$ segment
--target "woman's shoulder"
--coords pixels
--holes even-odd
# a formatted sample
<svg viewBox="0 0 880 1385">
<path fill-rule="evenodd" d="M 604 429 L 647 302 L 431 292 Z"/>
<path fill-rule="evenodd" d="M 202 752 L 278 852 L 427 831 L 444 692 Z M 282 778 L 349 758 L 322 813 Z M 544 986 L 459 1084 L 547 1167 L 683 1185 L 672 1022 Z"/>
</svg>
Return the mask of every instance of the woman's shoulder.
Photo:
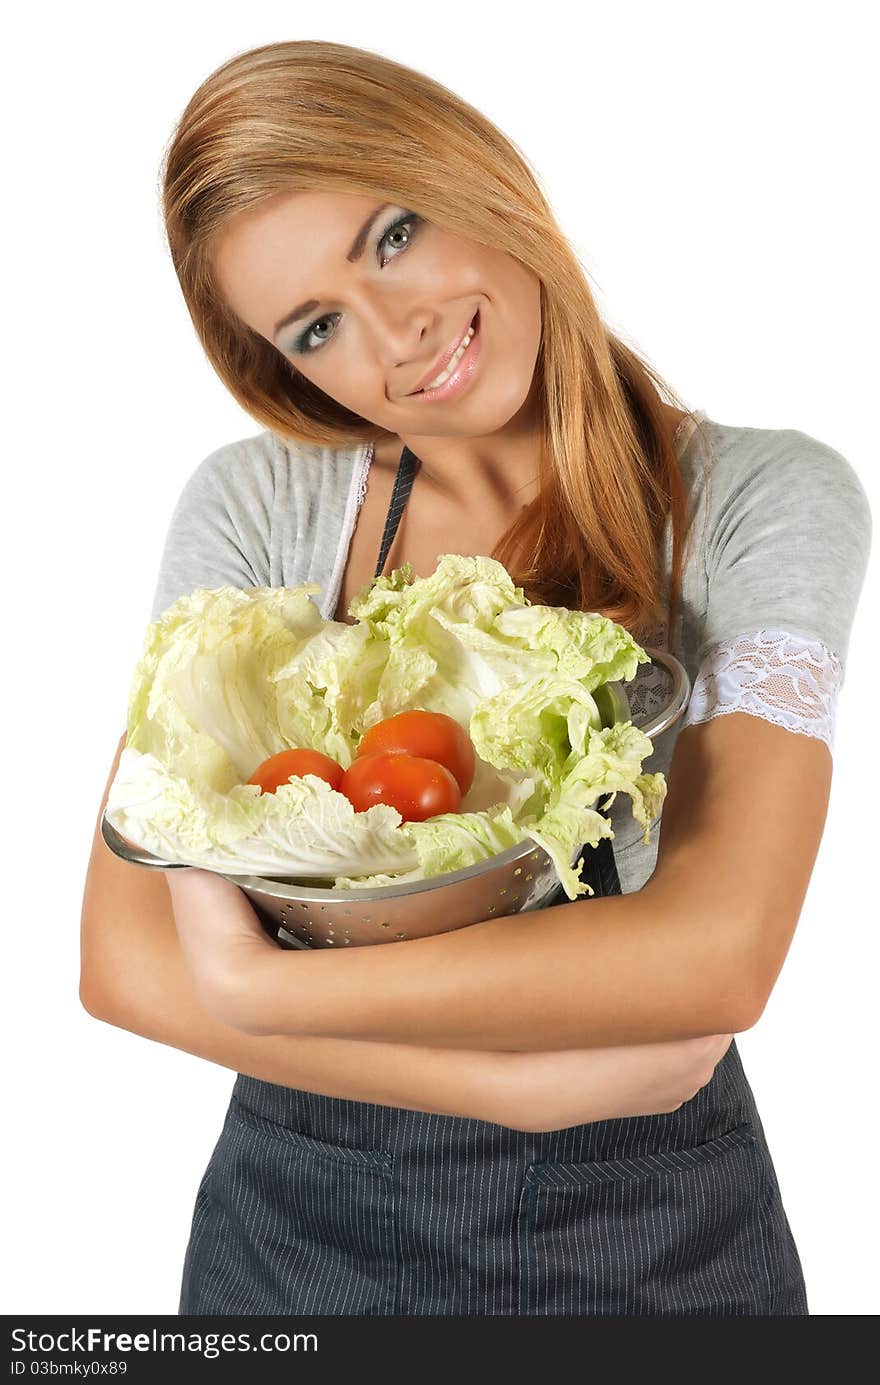
<svg viewBox="0 0 880 1385">
<path fill-rule="evenodd" d="M 166 534 L 151 615 L 152 620 L 179 596 L 197 587 L 272 585 L 310 562 L 309 546 L 330 550 L 352 487 L 352 466 L 364 449 L 335 449 L 288 440 L 267 429 L 225 443 L 206 454 L 187 475 L 175 502 Z M 304 541 L 300 518 L 316 530 L 309 542 Z"/>
<path fill-rule="evenodd" d="M 701 413 L 682 460 L 691 484 L 705 507 L 709 536 L 729 536 L 732 527 L 759 521 L 770 515 L 790 522 L 796 532 L 798 517 L 809 518 L 812 530 L 818 517 L 830 538 L 845 532 L 856 548 L 868 552 L 872 527 L 870 502 L 856 468 L 838 449 L 800 429 L 760 427 L 722 423 Z"/>
<path fill-rule="evenodd" d="M 864 489 L 854 466 L 842 453 L 827 443 L 799 429 L 746 426 L 722 423 L 702 413 L 700 420 L 703 439 L 702 457 L 707 463 L 704 473 L 719 500 L 749 485 L 753 500 L 764 489 L 768 495 L 783 493 L 793 484 L 797 493 L 809 493 L 811 487 L 818 485 L 829 491 L 844 490 L 866 499 Z M 797 503 L 797 495 L 791 495 L 792 503 Z"/>
<path fill-rule="evenodd" d="M 197 465 L 184 485 L 177 507 L 182 517 L 189 514 L 195 523 L 212 523 L 252 537 L 261 550 L 272 546 L 272 534 L 277 528 L 276 541 L 294 547 L 303 540 L 301 525 L 320 529 L 322 543 L 332 542 L 334 529 L 342 523 L 352 500 L 355 479 L 366 467 L 366 449 L 363 445 L 341 448 L 287 438 L 265 428 L 261 432 L 225 443 L 211 452 Z"/>
<path fill-rule="evenodd" d="M 359 446 L 341 448 L 284 437 L 267 428 L 257 433 L 222 444 L 205 457 L 194 469 L 191 479 L 222 488 L 233 488 L 241 493 L 267 491 L 272 490 L 281 475 L 295 477 L 301 485 L 318 487 L 327 473 L 342 472 L 349 474 L 363 448 Z"/>
<path fill-rule="evenodd" d="M 706 486 L 702 552 L 703 611 L 698 660 L 713 646 L 735 639 L 742 632 L 779 631 L 821 641 L 843 664 L 867 566 L 872 537 L 872 517 L 868 497 L 854 466 L 835 448 L 801 430 L 734 426 L 707 419 L 704 430 Z"/>
</svg>

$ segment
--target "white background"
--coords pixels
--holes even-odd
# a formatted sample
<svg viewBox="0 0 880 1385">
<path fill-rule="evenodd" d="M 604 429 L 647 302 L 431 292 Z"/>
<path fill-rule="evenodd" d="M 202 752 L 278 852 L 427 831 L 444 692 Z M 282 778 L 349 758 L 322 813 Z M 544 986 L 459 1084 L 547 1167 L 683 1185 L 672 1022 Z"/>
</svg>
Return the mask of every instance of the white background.
<svg viewBox="0 0 880 1385">
<path fill-rule="evenodd" d="M 857 470 L 877 516 L 877 228 L 869 195 L 877 141 L 868 7 L 858 4 L 539 4 L 514 20 L 508 3 L 446 7 L 332 3 L 154 4 L 145 8 L 49 4 L 14 22 L 2 95 L 5 139 L 4 378 L 7 385 L 4 550 L 5 976 L 5 1313 L 175 1313 L 195 1190 L 224 1118 L 233 1072 L 94 1020 L 78 1003 L 80 907 L 95 818 L 125 712 L 171 510 L 187 477 L 211 450 L 261 430 L 229 397 L 200 352 L 162 239 L 158 163 L 177 116 L 201 80 L 233 53 L 287 38 L 334 40 L 370 49 L 425 71 L 483 109 L 524 151 L 583 263 L 606 319 L 644 352 L 687 401 L 721 423 L 801 430 L 839 450 Z M 876 911 L 878 565 L 873 557 L 852 637 L 839 711 L 833 789 L 825 833 L 793 947 L 760 1024 L 738 1037 L 805 1272 L 812 1314 L 877 1313 Z"/>
</svg>

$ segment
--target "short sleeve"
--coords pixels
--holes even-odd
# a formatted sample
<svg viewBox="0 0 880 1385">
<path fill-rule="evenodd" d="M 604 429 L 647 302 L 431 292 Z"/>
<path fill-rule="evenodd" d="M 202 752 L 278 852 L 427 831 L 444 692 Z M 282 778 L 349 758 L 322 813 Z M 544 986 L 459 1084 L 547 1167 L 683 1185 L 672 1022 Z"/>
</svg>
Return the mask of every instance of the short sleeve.
<svg viewBox="0 0 880 1385">
<path fill-rule="evenodd" d="M 705 552 L 707 588 L 707 606 L 698 661 L 714 646 L 743 632 L 764 628 L 785 630 L 823 643 L 845 666 L 851 630 L 865 577 L 872 536 L 872 518 L 867 496 L 852 466 L 837 451 L 796 430 L 734 430 L 740 439 L 723 450 L 711 472 L 709 515 Z"/>
<path fill-rule="evenodd" d="M 227 585 L 243 588 L 270 584 L 270 535 L 273 489 L 272 448 L 265 434 L 226 445 L 206 457 L 187 480 L 175 506 L 164 543 L 149 620 L 154 621 L 175 601 L 199 587 L 214 588 Z"/>
<path fill-rule="evenodd" d="M 741 709 L 799 732 L 820 737 L 833 749 L 836 701 L 844 679 L 850 636 L 864 582 L 872 538 L 872 520 L 868 498 L 852 466 L 832 448 L 796 430 L 732 430 L 736 441 L 723 447 L 712 470 L 705 551 L 707 603 L 698 654 L 698 670 L 683 725 Z"/>
</svg>

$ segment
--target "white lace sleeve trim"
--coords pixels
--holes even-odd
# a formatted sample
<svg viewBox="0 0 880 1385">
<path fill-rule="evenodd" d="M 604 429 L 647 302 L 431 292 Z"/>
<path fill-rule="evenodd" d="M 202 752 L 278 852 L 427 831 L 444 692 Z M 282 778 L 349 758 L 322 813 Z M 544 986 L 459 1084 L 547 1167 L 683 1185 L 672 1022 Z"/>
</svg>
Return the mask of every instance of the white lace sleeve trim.
<svg viewBox="0 0 880 1385">
<path fill-rule="evenodd" d="M 740 710 L 763 718 L 792 731 L 823 739 L 833 754 L 837 697 L 843 681 L 840 659 L 821 642 L 780 630 L 761 630 L 745 632 L 712 648 L 702 660 L 681 727 Z"/>
<path fill-rule="evenodd" d="M 368 483 L 370 467 L 373 459 L 374 451 L 374 446 L 371 442 L 366 456 L 364 462 L 358 485 L 358 491 L 356 505 L 356 514 L 359 513 L 361 507 L 365 499 Z"/>
</svg>

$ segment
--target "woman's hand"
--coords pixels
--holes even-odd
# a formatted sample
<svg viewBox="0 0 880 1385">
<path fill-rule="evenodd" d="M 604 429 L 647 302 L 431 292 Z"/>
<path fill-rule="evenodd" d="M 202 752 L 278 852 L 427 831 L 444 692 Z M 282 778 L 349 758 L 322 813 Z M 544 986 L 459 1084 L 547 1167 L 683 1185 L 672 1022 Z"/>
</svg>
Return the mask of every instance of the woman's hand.
<svg viewBox="0 0 880 1385">
<path fill-rule="evenodd" d="M 507 1087 L 504 1099 L 507 1109 L 517 1113 L 514 1129 L 533 1132 L 561 1129 L 589 1122 L 630 1116 L 666 1114 L 679 1108 L 709 1082 L 734 1037 L 728 1034 L 649 1044 L 598 1049 L 504 1053 Z"/>
<path fill-rule="evenodd" d="M 259 1028 L 259 979 L 263 968 L 271 964 L 267 958 L 279 959 L 283 954 L 263 928 L 248 898 L 240 888 L 213 871 L 187 867 L 166 871 L 176 926 L 184 961 L 198 995 L 208 1011 L 223 1022 L 252 1034 L 266 1034 L 272 1031 Z"/>
</svg>

